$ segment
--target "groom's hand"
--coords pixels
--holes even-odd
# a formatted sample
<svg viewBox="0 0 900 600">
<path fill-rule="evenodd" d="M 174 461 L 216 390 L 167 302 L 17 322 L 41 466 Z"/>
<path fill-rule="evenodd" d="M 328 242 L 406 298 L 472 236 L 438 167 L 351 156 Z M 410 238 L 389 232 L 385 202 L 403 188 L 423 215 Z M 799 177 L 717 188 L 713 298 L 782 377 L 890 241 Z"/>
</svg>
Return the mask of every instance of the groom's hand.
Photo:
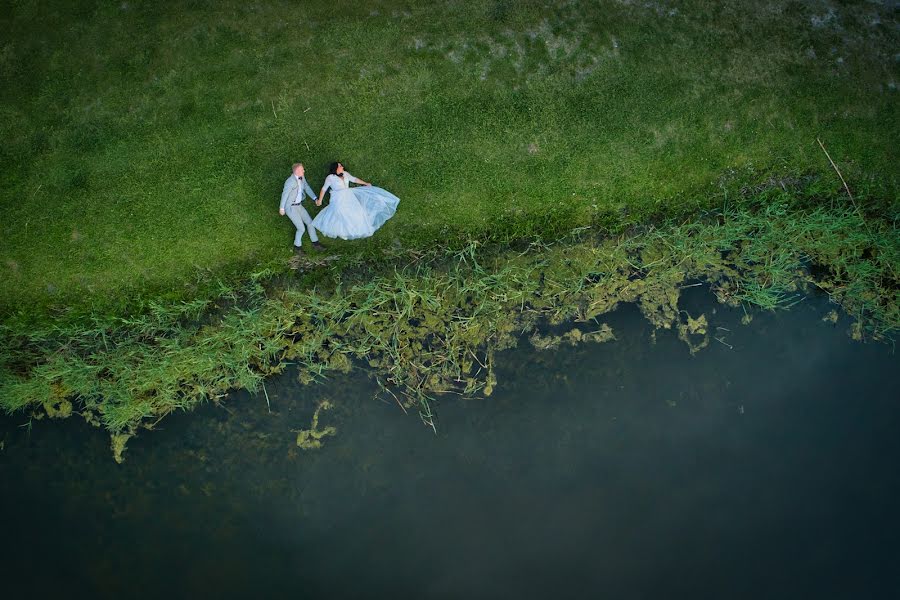
<svg viewBox="0 0 900 600">
<path fill-rule="evenodd" d="M 279 209 L 279 214 L 282 216 L 286 215 L 285 214 L 285 210 L 282 208 Z"/>
</svg>

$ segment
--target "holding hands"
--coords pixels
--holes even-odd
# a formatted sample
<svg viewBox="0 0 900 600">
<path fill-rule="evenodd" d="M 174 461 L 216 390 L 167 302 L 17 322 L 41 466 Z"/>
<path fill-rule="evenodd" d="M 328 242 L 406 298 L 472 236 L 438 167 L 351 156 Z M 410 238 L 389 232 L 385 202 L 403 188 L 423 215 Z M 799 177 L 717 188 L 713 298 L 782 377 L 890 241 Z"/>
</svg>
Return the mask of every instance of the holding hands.
<svg viewBox="0 0 900 600">
<path fill-rule="evenodd" d="M 395 213 L 399 199 L 391 193 L 353 175 L 345 170 L 341 162 L 334 162 L 329 165 L 329 171 L 317 197 L 309 196 L 315 200 L 316 207 L 323 207 L 326 191 L 331 191 L 328 205 L 321 209 L 313 220 L 313 227 L 327 237 L 335 237 L 346 240 L 369 237 Z"/>
</svg>

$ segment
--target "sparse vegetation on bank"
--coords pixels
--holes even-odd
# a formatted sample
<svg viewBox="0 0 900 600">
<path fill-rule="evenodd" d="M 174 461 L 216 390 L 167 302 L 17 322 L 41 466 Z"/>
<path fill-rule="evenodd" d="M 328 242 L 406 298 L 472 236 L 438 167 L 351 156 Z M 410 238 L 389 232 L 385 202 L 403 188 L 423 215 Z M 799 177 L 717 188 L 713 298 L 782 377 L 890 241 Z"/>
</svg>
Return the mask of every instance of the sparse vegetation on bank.
<svg viewBox="0 0 900 600">
<path fill-rule="evenodd" d="M 525 338 L 539 348 L 615 338 L 601 317 L 621 302 L 635 302 L 656 327 L 675 328 L 694 352 L 710 340 L 703 315 L 685 315 L 678 305 L 681 287 L 703 282 L 725 303 L 768 309 L 787 307 L 814 288 L 828 294 L 852 317 L 854 338 L 890 338 L 898 327 L 897 85 L 898 8 L 891 2 L 834 3 L 829 0 L 526 2 L 495 0 L 417 3 L 394 0 L 359 2 L 78 3 L 54 1 L 10 5 L 0 18 L 0 334 L 0 407 L 53 418 L 77 414 L 109 431 L 119 460 L 129 438 L 168 415 L 240 388 L 255 390 L 265 376 L 295 364 L 303 382 L 366 364 L 385 393 L 431 422 L 431 400 L 442 393 L 490 394 L 495 384 L 493 355 Z M 278 192 L 291 162 L 302 159 L 312 180 L 335 158 L 403 199 L 398 212 L 372 239 L 331 243 L 294 273 L 288 267 L 292 226 L 277 214 Z"/>
<path fill-rule="evenodd" d="M 889 339 L 900 327 L 897 268 L 900 263 L 900 241 L 896 221 L 872 216 L 864 219 L 851 203 L 803 198 L 777 188 L 751 202 L 736 203 L 692 221 L 659 223 L 614 237 L 599 237 L 590 229 L 575 230 L 565 241 L 523 249 L 485 249 L 474 243 L 460 251 L 434 251 L 410 257 L 401 267 L 327 269 L 317 288 L 262 278 L 223 295 L 218 302 L 158 306 L 140 317 L 97 320 L 89 327 L 4 332 L 0 400 L 5 411 L 28 411 L 35 416 L 65 417 L 75 413 L 110 431 L 119 460 L 127 438 L 177 410 L 187 410 L 237 388 L 257 390 L 263 378 L 292 364 L 305 384 L 358 365 L 372 370 L 384 393 L 406 409 L 413 408 L 431 425 L 431 402 L 441 394 L 490 395 L 497 382 L 493 368 L 494 354 L 527 338 L 541 350 L 557 344 L 612 340 L 615 335 L 601 320 L 621 302 L 634 302 L 655 327 L 674 328 L 694 352 L 709 342 L 704 316 L 686 314 L 679 306 L 680 289 L 701 281 L 724 303 L 769 309 L 786 308 L 805 294 L 821 289 L 854 318 L 851 336 Z M 564 331 L 548 331 L 568 323 Z"/>
</svg>

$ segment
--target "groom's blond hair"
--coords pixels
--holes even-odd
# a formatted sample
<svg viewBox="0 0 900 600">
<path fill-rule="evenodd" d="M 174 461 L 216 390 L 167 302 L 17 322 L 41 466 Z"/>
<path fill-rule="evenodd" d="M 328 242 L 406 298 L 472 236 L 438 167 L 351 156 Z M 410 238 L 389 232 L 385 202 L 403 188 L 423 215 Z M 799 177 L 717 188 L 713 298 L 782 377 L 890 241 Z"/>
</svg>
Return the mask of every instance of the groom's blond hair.
<svg viewBox="0 0 900 600">
<path fill-rule="evenodd" d="M 294 163 L 291 168 L 292 172 L 298 167 L 303 165 L 303 163 L 301 163 L 297 162 L 299 163 Z"/>
</svg>

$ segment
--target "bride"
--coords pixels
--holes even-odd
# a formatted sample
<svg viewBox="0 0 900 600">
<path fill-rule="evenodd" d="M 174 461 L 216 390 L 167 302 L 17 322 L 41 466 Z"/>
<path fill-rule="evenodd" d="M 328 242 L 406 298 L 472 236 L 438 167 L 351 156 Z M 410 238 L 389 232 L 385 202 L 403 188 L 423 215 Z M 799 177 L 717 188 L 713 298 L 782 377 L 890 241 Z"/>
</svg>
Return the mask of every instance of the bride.
<svg viewBox="0 0 900 600">
<path fill-rule="evenodd" d="M 346 171 L 339 161 L 330 164 L 330 173 L 326 178 L 316 202 L 316 206 L 321 206 L 326 190 L 330 190 L 330 202 L 312 221 L 314 228 L 326 236 L 342 238 L 346 240 L 369 237 L 395 213 L 399 200 L 395 195 L 358 178 Z M 351 188 L 350 182 L 365 186 Z"/>
</svg>

